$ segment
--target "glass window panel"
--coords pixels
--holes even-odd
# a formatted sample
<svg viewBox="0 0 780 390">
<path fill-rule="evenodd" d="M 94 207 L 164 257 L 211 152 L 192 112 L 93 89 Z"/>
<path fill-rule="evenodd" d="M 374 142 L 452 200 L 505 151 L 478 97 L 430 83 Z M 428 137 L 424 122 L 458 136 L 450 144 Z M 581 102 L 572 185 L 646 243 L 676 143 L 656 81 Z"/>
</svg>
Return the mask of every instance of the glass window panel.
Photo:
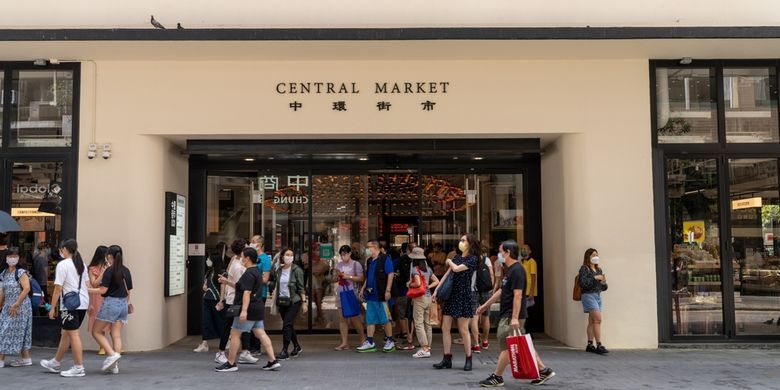
<svg viewBox="0 0 780 390">
<path fill-rule="evenodd" d="M 656 73 L 656 86 L 657 134 L 659 143 L 710 143 L 718 141 L 717 128 L 717 95 L 714 69 L 706 68 L 657 68 Z"/>
<path fill-rule="evenodd" d="M 3 114 L 4 106 L 3 101 L 5 82 L 4 77 L 5 73 L 1 68 L 0 71 L 0 145 L 4 144 L 3 143 L 2 135 L 3 121 Z"/>
<path fill-rule="evenodd" d="M 666 169 L 667 187 L 671 240 L 673 247 L 670 257 L 672 309 L 672 331 L 674 335 L 723 335 L 723 323 L 720 251 L 718 173 L 716 159 L 668 159 Z"/>
<path fill-rule="evenodd" d="M 21 226 L 23 231 L 11 234 L 11 243 L 20 247 L 24 260 L 34 271 L 33 277 L 41 281 L 54 281 L 54 267 L 59 258 L 56 248 L 61 239 L 61 216 L 63 205 L 63 198 L 71 190 L 63 186 L 63 164 L 58 162 L 38 162 L 36 163 L 14 163 L 12 169 L 11 206 L 11 214 Z M 53 287 L 52 283 L 41 283 L 42 288 L 47 288 L 50 297 Z"/>
<path fill-rule="evenodd" d="M 780 134 L 778 134 L 778 120 L 777 81 L 775 67 L 768 68 L 742 68 L 738 69 L 728 68 L 724 69 L 724 99 L 726 123 L 726 136 L 727 142 L 742 143 L 752 143 L 775 142 L 780 141 Z"/>
<path fill-rule="evenodd" d="M 11 146 L 20 147 L 71 147 L 73 128 L 73 71 L 31 70 L 29 71 L 14 71 L 13 76 L 11 135 Z"/>
<path fill-rule="evenodd" d="M 776 159 L 731 159 L 729 163 L 730 183 L 731 229 L 733 248 L 735 319 L 737 334 L 780 335 L 780 272 L 780 231 L 780 204 L 778 190 L 778 168 Z"/>
</svg>

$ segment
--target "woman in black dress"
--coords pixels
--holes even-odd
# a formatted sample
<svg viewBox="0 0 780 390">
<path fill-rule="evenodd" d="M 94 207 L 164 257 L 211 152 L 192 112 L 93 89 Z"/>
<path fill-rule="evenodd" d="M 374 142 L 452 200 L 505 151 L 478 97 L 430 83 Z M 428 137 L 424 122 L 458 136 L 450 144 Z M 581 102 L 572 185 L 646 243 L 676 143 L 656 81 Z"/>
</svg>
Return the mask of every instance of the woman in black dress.
<svg viewBox="0 0 780 390">
<path fill-rule="evenodd" d="M 453 319 L 457 320 L 458 329 L 462 338 L 466 359 L 463 371 L 472 371 L 471 342 L 469 328 L 469 322 L 476 312 L 472 300 L 471 280 L 481 254 L 481 246 L 474 234 L 468 234 L 461 237 L 458 248 L 461 252 L 452 259 L 446 259 L 447 269 L 433 296 L 435 300 L 439 289 L 447 278 L 452 278 L 452 291 L 448 299 L 443 302 L 442 309 L 443 316 L 441 326 L 443 338 L 444 356 L 442 362 L 433 365 L 435 369 L 452 368 L 451 346 L 452 342 L 450 331 Z"/>
</svg>

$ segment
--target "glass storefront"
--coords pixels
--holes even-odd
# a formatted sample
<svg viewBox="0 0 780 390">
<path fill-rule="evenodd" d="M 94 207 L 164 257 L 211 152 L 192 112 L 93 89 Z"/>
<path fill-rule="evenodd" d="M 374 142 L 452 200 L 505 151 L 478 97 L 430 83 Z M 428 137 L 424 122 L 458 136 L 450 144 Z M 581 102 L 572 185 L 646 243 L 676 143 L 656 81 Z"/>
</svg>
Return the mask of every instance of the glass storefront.
<svg viewBox="0 0 780 390">
<path fill-rule="evenodd" d="M 275 172 L 271 170 L 266 172 L 209 175 L 207 181 L 207 248 L 213 252 L 219 242 L 231 243 L 232 239 L 263 235 L 266 250 L 278 263 L 278 253 L 285 248 L 292 248 L 300 265 L 306 270 L 308 288 L 312 296 L 310 312 L 299 315 L 296 325 L 299 329 L 338 329 L 340 312 L 337 306 L 335 269 L 339 248 L 345 244 L 353 249 L 355 258 L 364 264 L 363 249 L 367 241 L 378 238 L 386 243 L 388 253 L 397 258 L 402 245 L 415 242 L 430 252 L 435 245 L 441 245 L 446 253 L 455 250 L 461 234 L 475 233 L 492 253 L 502 240 L 513 239 L 523 242 L 525 230 L 523 174 L 439 174 L 420 172 L 402 172 L 367 174 L 307 174 L 303 172 Z M 274 330 L 282 328 L 279 317 L 268 314 L 265 327 Z"/>
<path fill-rule="evenodd" d="M 656 159 L 661 158 L 662 175 L 664 186 L 656 189 L 656 197 L 661 199 L 665 208 L 659 229 L 663 229 L 659 250 L 659 297 L 661 340 L 761 340 L 780 339 L 780 244 L 776 238 L 780 221 L 780 192 L 778 187 L 780 144 L 777 62 L 771 61 L 701 61 L 687 68 L 675 62 L 654 62 L 651 75 L 655 78 L 655 103 Z"/>
</svg>

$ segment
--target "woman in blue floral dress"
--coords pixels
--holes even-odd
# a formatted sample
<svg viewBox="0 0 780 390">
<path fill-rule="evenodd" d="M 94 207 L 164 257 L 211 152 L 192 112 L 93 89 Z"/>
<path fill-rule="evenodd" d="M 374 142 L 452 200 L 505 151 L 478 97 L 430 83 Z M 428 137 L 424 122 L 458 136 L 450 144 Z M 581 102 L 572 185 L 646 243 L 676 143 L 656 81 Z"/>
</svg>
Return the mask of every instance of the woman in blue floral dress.
<svg viewBox="0 0 780 390">
<path fill-rule="evenodd" d="M 437 292 L 447 278 L 452 278 L 452 291 L 448 299 L 443 302 L 442 309 L 442 320 L 441 327 L 444 351 L 444 359 L 439 363 L 434 365 L 435 369 L 452 368 L 452 357 L 451 350 L 452 340 L 450 332 L 453 320 L 457 320 L 457 325 L 462 338 L 466 357 L 464 371 L 471 371 L 472 367 L 471 343 L 469 327 L 470 322 L 475 313 L 475 308 L 473 304 L 473 291 L 471 287 L 472 276 L 477 266 L 478 260 L 481 256 L 481 245 L 473 234 L 467 234 L 461 238 L 458 247 L 461 253 L 446 261 L 448 269 L 434 293 L 434 299 L 436 299 Z"/>
<path fill-rule="evenodd" d="M 28 274 L 24 269 L 18 268 L 19 256 L 18 248 L 10 248 L 7 253 L 5 262 L 2 266 L 3 270 L 0 274 L 0 304 L 2 308 L 0 315 L 0 367 L 5 367 L 5 355 L 20 355 L 19 359 L 14 360 L 9 365 L 15 367 L 32 365 L 29 351 L 31 347 L 32 331 L 32 306 L 28 294 L 31 288 Z"/>
</svg>

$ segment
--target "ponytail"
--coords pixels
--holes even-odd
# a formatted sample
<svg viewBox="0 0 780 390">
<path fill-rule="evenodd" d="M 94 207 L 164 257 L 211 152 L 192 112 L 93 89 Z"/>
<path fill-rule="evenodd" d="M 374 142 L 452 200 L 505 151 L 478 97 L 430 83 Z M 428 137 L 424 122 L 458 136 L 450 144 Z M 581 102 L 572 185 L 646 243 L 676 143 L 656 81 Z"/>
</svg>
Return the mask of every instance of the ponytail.
<svg viewBox="0 0 780 390">
<path fill-rule="evenodd" d="M 112 281 L 117 285 L 121 285 L 124 280 L 124 271 L 122 249 L 119 245 L 113 245 L 109 247 L 107 254 L 111 256 L 113 260 L 111 267 L 113 271 L 112 276 Z"/>
<path fill-rule="evenodd" d="M 79 275 L 83 274 L 85 269 L 85 265 L 81 256 L 78 250 L 78 245 L 75 239 L 67 239 L 60 244 L 60 249 L 66 250 L 70 255 L 76 269 Z"/>
</svg>

